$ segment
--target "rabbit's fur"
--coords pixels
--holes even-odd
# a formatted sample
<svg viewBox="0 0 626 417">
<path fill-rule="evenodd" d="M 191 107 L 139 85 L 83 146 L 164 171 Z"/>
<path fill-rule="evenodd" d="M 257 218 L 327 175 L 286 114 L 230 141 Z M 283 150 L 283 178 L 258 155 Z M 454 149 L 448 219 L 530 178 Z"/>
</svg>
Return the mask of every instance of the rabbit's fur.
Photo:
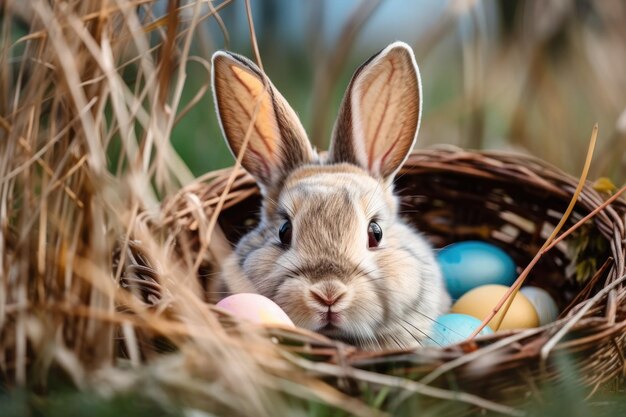
<svg viewBox="0 0 626 417">
<path fill-rule="evenodd" d="M 421 111 L 421 84 L 413 53 L 406 44 L 395 42 L 372 57 L 357 70 L 346 92 L 334 130 L 329 154 L 320 158 L 313 149 L 295 113 L 261 70 L 245 57 L 218 51 L 213 57 L 213 88 L 217 110 L 224 135 L 234 155 L 238 156 L 245 145 L 242 164 L 257 181 L 264 196 L 260 224 L 239 242 L 235 251 L 222 265 L 219 294 L 255 292 L 274 300 L 288 314 L 295 324 L 368 349 L 405 348 L 419 345 L 428 337 L 434 319 L 447 311 L 450 301 L 432 250 L 424 238 L 399 218 L 399 201 L 393 192 L 393 178 L 406 159 L 416 140 Z M 378 240 L 372 220 L 382 229 L 382 239 Z"/>
</svg>

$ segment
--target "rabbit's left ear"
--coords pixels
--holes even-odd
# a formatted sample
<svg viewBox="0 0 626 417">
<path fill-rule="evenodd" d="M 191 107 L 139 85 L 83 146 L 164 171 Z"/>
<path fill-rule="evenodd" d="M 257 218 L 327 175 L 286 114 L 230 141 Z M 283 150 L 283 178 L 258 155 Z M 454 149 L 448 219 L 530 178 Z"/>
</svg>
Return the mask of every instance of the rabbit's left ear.
<svg viewBox="0 0 626 417">
<path fill-rule="evenodd" d="M 314 160 L 315 154 L 308 140 L 304 129 L 294 111 L 262 71 L 251 61 L 239 55 L 218 50 L 212 57 L 212 84 L 218 118 L 225 138 L 235 158 L 241 153 L 246 136 L 250 138 L 242 158 L 242 165 L 257 181 L 264 193 L 270 187 L 279 187 L 286 176 L 296 167 Z"/>
<path fill-rule="evenodd" d="M 364 63 L 355 73 L 344 96 L 333 132 L 328 161 L 332 163 L 346 162 L 355 164 L 362 167 L 375 177 L 387 180 L 392 179 L 407 158 L 416 140 L 421 114 L 421 84 L 419 72 L 412 50 L 406 43 L 394 42 Z"/>
</svg>

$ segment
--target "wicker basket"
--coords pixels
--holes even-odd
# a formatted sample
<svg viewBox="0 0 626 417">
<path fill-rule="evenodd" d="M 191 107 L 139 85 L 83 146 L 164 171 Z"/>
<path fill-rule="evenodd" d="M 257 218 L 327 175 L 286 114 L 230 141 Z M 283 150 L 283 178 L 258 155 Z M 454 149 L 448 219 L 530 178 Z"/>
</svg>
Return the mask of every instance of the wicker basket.
<svg viewBox="0 0 626 417">
<path fill-rule="evenodd" d="M 363 352 L 306 332 L 279 332 L 292 350 L 302 350 L 322 361 L 344 364 L 389 375 L 408 376 L 423 383 L 484 395 L 492 400 L 523 399 L 544 382 L 571 378 L 570 374 L 561 370 L 558 359 L 565 355 L 575 361 L 580 371 L 576 381 L 592 391 L 625 371 L 626 331 L 625 230 L 626 202 L 617 200 L 597 215 L 579 232 L 566 239 L 545 255 L 532 271 L 526 283 L 542 287 L 551 293 L 563 312 L 557 322 L 535 329 L 503 332 L 443 349 L 425 348 L 412 352 Z M 403 214 L 438 247 L 457 241 L 476 239 L 490 241 L 503 248 L 523 267 L 533 258 L 562 216 L 577 185 L 576 179 L 535 158 L 507 153 L 465 151 L 454 148 L 441 148 L 412 153 L 397 180 L 397 190 L 401 196 Z M 203 225 L 208 223 L 215 208 L 221 206 L 218 222 L 226 240 L 233 244 L 256 224 L 261 198 L 253 179 L 243 171 L 223 170 L 186 188 L 166 205 L 168 233 L 174 230 L 178 244 L 197 253 L 204 245 Z M 599 206 L 607 198 L 586 184 L 564 230 Z M 214 259 L 220 257 L 220 234 L 214 234 L 203 261 L 199 276 L 208 277 L 214 269 Z M 229 181 L 233 182 L 227 193 L 222 195 Z M 141 279 L 155 278 L 146 272 Z M 580 242 L 596 242 L 586 246 Z"/>
</svg>

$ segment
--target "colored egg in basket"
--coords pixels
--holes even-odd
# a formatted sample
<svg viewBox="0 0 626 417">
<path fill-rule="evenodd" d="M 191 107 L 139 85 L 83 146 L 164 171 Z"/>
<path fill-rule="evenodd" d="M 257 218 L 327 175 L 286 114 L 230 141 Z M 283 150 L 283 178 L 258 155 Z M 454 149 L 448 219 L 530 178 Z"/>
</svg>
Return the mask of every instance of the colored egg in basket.
<svg viewBox="0 0 626 417">
<path fill-rule="evenodd" d="M 482 285 L 495 284 L 510 286 L 516 278 L 516 266 L 512 258 L 500 248 L 491 244 L 479 241 L 465 241 L 451 244 L 440 250 L 436 256 L 448 290 L 453 299 L 457 299 L 469 291 Z"/>
<path fill-rule="evenodd" d="M 525 286 L 520 289 L 520 293 L 524 295 L 533 305 L 538 315 L 540 325 L 544 325 L 552 322 L 556 320 L 559 314 L 559 309 L 557 304 L 547 291 L 541 288 L 533 286 Z"/>
<path fill-rule="evenodd" d="M 465 294 L 453 304 L 451 312 L 470 315 L 482 321 L 486 318 L 504 295 L 508 291 L 509 287 L 502 285 L 485 285 L 473 289 Z M 504 312 L 503 308 L 488 324 L 493 330 L 503 329 L 515 329 L 536 327 L 540 324 L 538 314 L 533 305 L 523 293 L 517 293 L 514 298 L 505 316 L 501 319 Z M 495 325 L 501 320 L 500 327 Z"/>
<path fill-rule="evenodd" d="M 443 347 L 461 342 L 469 337 L 481 324 L 481 320 L 465 314 L 446 314 L 437 318 L 435 322 L 429 340 L 425 343 L 428 345 L 434 345 Z M 480 331 L 479 336 L 493 334 L 493 331 L 487 326 Z"/>
<path fill-rule="evenodd" d="M 263 324 L 280 324 L 290 326 L 294 326 L 293 322 L 279 306 L 271 300 L 259 294 L 245 293 L 230 295 L 218 302 L 216 306 L 221 308 L 240 318 L 256 323 Z"/>
</svg>

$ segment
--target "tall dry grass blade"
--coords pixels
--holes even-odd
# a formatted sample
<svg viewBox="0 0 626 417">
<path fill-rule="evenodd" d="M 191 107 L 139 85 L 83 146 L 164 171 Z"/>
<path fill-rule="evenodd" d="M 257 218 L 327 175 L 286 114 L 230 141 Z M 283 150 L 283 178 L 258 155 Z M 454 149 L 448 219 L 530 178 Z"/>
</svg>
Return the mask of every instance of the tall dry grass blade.
<svg viewBox="0 0 626 417">
<path fill-rule="evenodd" d="M 251 43 L 257 64 L 262 71 L 264 71 L 261 58 L 259 51 L 258 44 L 255 31 L 250 2 L 250 0 L 245 0 L 246 8 L 246 12 L 250 36 Z"/>
<path fill-rule="evenodd" d="M 494 329 L 498 330 L 501 323 L 508 311 L 516 295 L 532 269 L 542 256 L 550 249 L 554 247 L 553 243 L 556 236 L 560 231 L 567 220 L 577 202 L 587 177 L 596 143 L 598 130 L 597 122 L 593 127 L 589 144 L 587 156 L 583 169 L 576 188 L 563 215 L 537 254 L 503 296 L 477 329 L 470 335 L 469 339 L 475 338 L 500 311 L 502 308 L 502 314 L 496 318 Z M 581 223 L 579 222 L 570 228 L 562 235 L 560 240 L 574 231 Z M 598 207 L 605 207 L 609 204 L 603 204 Z M 612 201 L 615 199 L 610 199 L 607 201 Z"/>
</svg>

